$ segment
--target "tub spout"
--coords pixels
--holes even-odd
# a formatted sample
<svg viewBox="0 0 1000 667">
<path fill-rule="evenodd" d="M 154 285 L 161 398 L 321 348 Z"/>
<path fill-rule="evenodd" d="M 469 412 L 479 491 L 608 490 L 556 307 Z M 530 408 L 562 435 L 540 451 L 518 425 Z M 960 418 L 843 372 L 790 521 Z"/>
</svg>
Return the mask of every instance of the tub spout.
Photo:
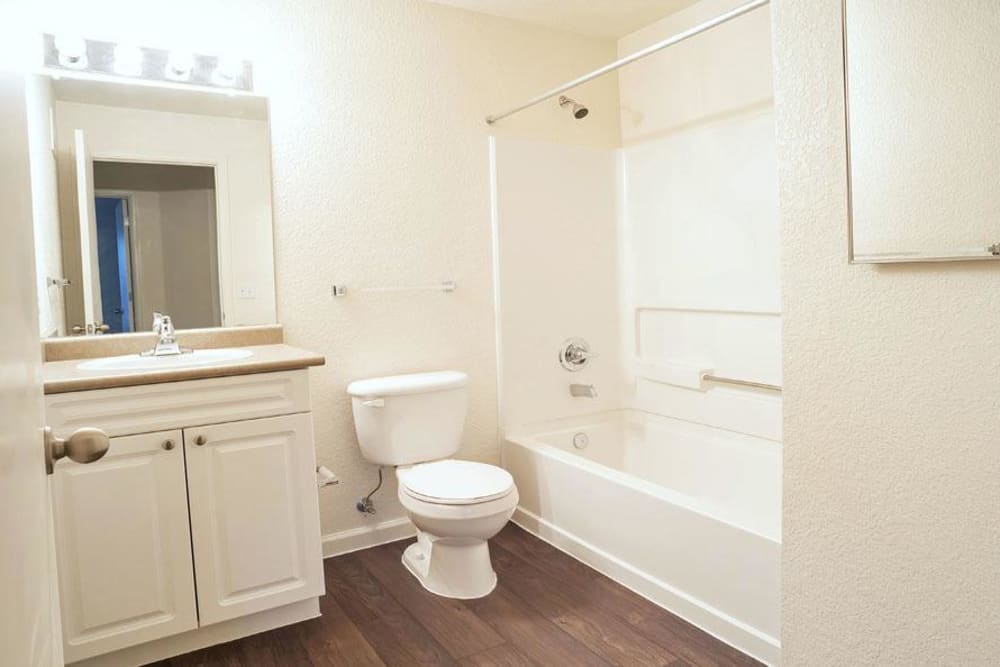
<svg viewBox="0 0 1000 667">
<path fill-rule="evenodd" d="M 580 397 L 595 398 L 599 395 L 596 388 L 594 385 L 574 384 L 570 384 L 570 392 L 573 397 Z"/>
</svg>

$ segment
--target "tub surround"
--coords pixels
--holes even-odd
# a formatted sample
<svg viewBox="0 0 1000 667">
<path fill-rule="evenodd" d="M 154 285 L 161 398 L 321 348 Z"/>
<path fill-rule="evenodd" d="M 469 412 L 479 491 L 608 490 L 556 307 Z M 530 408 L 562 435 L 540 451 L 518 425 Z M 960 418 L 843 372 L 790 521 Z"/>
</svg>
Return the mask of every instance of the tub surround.
<svg viewBox="0 0 1000 667">
<path fill-rule="evenodd" d="M 180 368 L 132 371 L 97 372 L 78 369 L 81 357 L 43 363 L 43 385 L 45 394 L 52 394 L 183 381 L 295 370 L 326 364 L 324 356 L 281 343 L 264 345 L 242 345 L 253 353 L 251 357 L 222 363 Z M 204 349 L 222 346 L 214 345 Z"/>
<path fill-rule="evenodd" d="M 150 332 L 89 336 L 74 336 L 43 339 L 42 344 L 44 362 L 50 362 L 116 356 L 137 353 L 151 349 L 157 341 L 157 335 Z M 283 326 L 278 324 L 238 327 L 224 327 L 189 329 L 179 329 L 175 332 L 178 343 L 184 348 L 201 349 L 210 349 L 228 347 L 243 347 L 279 344 L 284 342 Z"/>
</svg>

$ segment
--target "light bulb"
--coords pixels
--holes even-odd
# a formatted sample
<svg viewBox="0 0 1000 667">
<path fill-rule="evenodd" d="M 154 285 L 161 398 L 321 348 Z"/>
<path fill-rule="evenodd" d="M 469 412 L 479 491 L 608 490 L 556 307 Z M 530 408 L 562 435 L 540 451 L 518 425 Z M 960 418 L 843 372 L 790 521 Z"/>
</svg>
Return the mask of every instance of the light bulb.
<svg viewBox="0 0 1000 667">
<path fill-rule="evenodd" d="M 217 60 L 217 64 L 213 74 L 213 81 L 218 85 L 231 86 L 243 72 L 244 67 L 242 59 L 225 56 L 220 56 Z"/>
<path fill-rule="evenodd" d="M 55 37 L 54 41 L 56 49 L 58 53 L 58 62 L 64 67 L 75 69 L 85 69 L 88 65 L 86 41 L 81 37 L 62 35 Z"/>
<path fill-rule="evenodd" d="M 143 54 L 139 47 L 133 45 L 117 44 L 114 50 L 114 70 L 117 74 L 125 76 L 137 77 L 142 74 L 143 60 Z"/>
<path fill-rule="evenodd" d="M 189 79 L 194 65 L 194 57 L 193 53 L 185 51 L 171 51 L 168 57 L 165 74 L 168 79 L 179 81 L 184 81 Z"/>
</svg>

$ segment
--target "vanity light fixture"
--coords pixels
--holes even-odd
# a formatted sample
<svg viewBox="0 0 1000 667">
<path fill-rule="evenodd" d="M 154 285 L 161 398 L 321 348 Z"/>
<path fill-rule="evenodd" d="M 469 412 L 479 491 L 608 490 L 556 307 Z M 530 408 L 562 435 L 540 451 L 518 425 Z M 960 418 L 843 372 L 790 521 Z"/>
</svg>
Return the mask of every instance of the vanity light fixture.
<svg viewBox="0 0 1000 667">
<path fill-rule="evenodd" d="M 213 80 L 217 85 L 224 86 L 231 86 L 234 81 L 243 74 L 244 64 L 242 60 L 228 56 L 219 56 L 216 61 L 216 65 L 213 72 Z"/>
<path fill-rule="evenodd" d="M 54 77 L 61 71 L 69 70 L 102 78 L 124 78 L 221 89 L 233 94 L 253 91 L 252 62 L 231 56 L 206 55 L 181 49 L 172 50 L 144 47 L 126 43 L 120 43 L 60 35 L 43 34 L 43 64 Z"/>
</svg>

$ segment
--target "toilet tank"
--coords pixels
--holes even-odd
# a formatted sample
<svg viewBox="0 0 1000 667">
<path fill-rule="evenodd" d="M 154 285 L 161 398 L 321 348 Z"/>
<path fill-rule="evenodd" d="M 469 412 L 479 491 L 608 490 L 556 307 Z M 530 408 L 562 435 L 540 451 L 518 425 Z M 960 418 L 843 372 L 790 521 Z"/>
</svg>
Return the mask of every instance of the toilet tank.
<svg viewBox="0 0 1000 667">
<path fill-rule="evenodd" d="M 457 452 L 460 446 L 466 411 L 468 376 L 460 371 L 439 371 L 433 372 L 366 379 L 353 382 L 346 389 L 352 397 L 354 422 L 360 448 L 364 458 L 376 464 L 396 466 L 447 458 Z"/>
</svg>

